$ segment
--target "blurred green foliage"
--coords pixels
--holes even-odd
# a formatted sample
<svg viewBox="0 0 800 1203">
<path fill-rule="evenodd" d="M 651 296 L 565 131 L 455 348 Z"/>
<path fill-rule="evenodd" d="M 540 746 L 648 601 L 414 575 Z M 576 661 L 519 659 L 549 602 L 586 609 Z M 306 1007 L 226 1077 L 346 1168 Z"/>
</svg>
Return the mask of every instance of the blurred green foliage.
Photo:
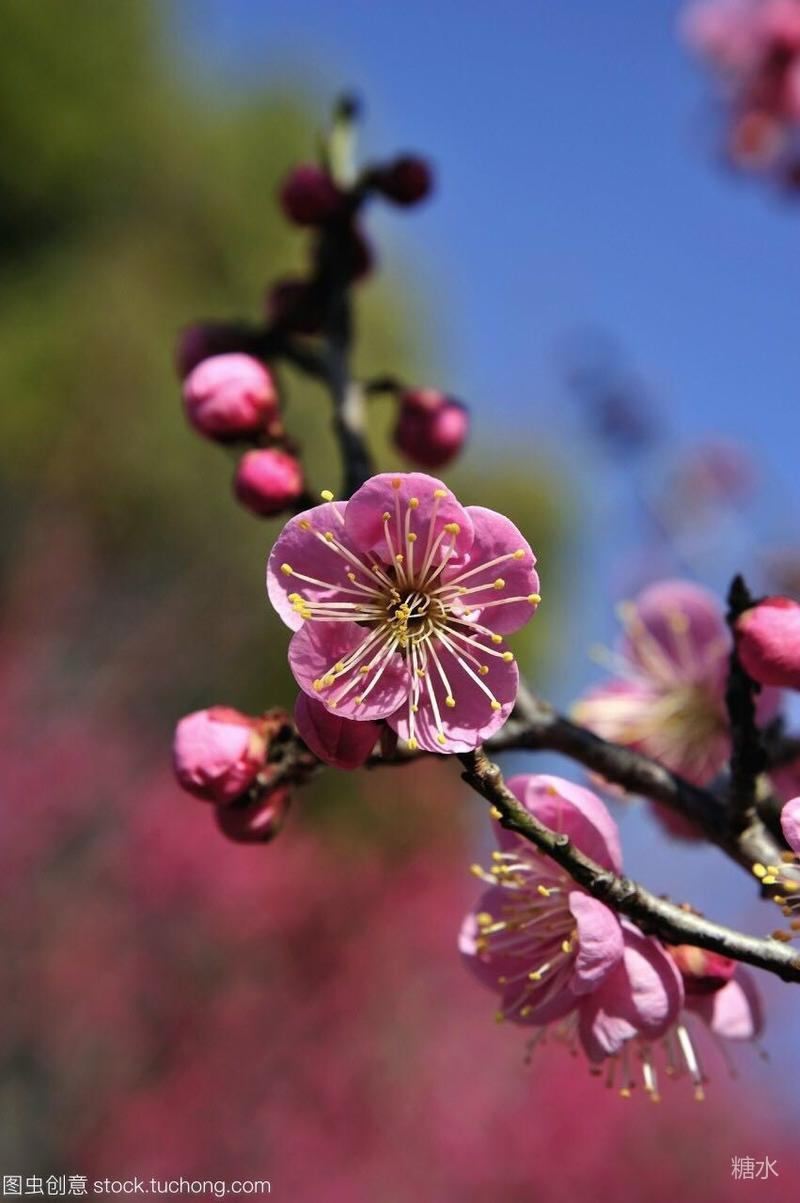
<svg viewBox="0 0 800 1203">
<path fill-rule="evenodd" d="M 190 434 L 182 415 L 172 357 L 177 330 L 196 318 L 259 317 L 266 282 L 303 264 L 304 236 L 287 228 L 274 203 L 276 185 L 290 165 L 313 154 L 322 113 L 308 114 L 299 95 L 270 91 L 231 98 L 215 92 L 213 81 L 192 79 L 170 39 L 167 4 L 97 0 L 6 0 L 0 8 L 0 380 L 0 463 L 3 497 L 15 520 L 5 524 L 2 551 L 8 581 L 33 542 L 55 550 L 76 537 L 84 552 L 73 563 L 89 592 L 61 650 L 62 703 L 84 680 L 101 675 L 104 699 L 148 720 L 166 742 L 174 718 L 185 709 L 219 701 L 255 709 L 294 697 L 285 665 L 286 633 L 267 607 L 262 586 L 265 556 L 280 524 L 259 522 L 232 503 L 233 455 Z M 545 591 L 551 593 L 561 499 L 540 465 L 498 463 L 483 451 L 458 469 L 463 499 L 508 510 L 533 541 L 547 570 Z M 432 364 L 409 360 L 408 348 L 420 342 L 392 302 L 398 284 L 378 277 L 359 293 L 358 370 L 389 370 L 423 382 Z M 313 487 L 336 486 L 340 475 L 324 396 L 317 387 L 287 373 L 287 426 L 301 438 Z M 372 419 L 380 464 L 397 466 L 387 440 L 391 405 L 376 401 Z M 50 585 L 53 622 L 75 583 L 57 578 Z M 542 642 L 548 631 L 547 607 L 525 637 Z M 420 323 L 435 327 L 434 315 L 419 313 Z"/>
</svg>

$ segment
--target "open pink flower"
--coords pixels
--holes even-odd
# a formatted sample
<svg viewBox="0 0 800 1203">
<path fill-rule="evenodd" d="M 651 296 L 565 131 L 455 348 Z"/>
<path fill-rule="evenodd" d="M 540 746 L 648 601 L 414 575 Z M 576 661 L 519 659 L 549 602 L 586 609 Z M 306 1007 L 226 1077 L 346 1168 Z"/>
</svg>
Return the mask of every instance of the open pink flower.
<svg viewBox="0 0 800 1203">
<path fill-rule="evenodd" d="M 709 782 L 723 766 L 729 753 L 729 735 L 724 699 L 730 639 L 720 606 L 714 594 L 688 581 L 672 580 L 651 585 L 634 601 L 625 603 L 618 609 L 625 631 L 614 664 L 617 675 L 606 684 L 590 690 L 573 708 L 574 717 L 602 737 L 642 751 L 697 784 Z"/>
<path fill-rule="evenodd" d="M 519 672 L 503 636 L 526 623 L 540 601 L 534 554 L 510 519 L 482 507 L 463 507 L 441 481 L 421 473 L 375 475 L 346 502 L 327 501 L 291 519 L 272 548 L 267 569 L 267 589 L 273 605 L 293 632 L 288 659 L 300 689 L 340 717 L 360 721 L 386 720 L 411 749 L 455 753 L 470 750 L 504 723 L 515 702 Z"/>
<path fill-rule="evenodd" d="M 462 926 L 458 945 L 470 967 L 482 981 L 501 994 L 500 1016 L 518 1022 L 542 1025 L 571 1012 L 612 973 L 623 955 L 623 933 L 616 914 L 583 890 L 566 872 L 529 842 L 497 825 L 495 831 L 500 847 L 489 871 L 474 867 L 475 873 L 490 885 Z M 507 784 L 528 811 L 551 829 L 568 835 L 579 849 L 615 873 L 621 870 L 621 854 L 616 826 L 602 802 L 587 789 L 555 776 L 527 775 L 514 778 Z"/>
<path fill-rule="evenodd" d="M 800 797 L 795 797 L 786 802 L 782 809 L 780 818 L 783 834 L 789 846 L 796 855 L 800 855 Z"/>
</svg>

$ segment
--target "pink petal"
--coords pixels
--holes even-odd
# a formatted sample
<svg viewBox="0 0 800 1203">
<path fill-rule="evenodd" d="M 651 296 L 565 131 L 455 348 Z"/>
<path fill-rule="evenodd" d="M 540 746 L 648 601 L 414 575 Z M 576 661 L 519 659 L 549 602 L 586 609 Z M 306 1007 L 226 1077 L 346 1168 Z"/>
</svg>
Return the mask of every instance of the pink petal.
<svg viewBox="0 0 800 1203">
<path fill-rule="evenodd" d="M 789 846 L 795 854 L 800 854 L 800 797 L 795 797 L 786 803 L 782 809 L 780 819 L 783 834 Z"/>
<path fill-rule="evenodd" d="M 364 553 L 371 551 L 387 563 L 393 558 L 386 538 L 387 527 L 394 551 L 406 552 L 405 533 L 405 516 L 410 513 L 410 532 L 417 536 L 415 547 L 415 564 L 419 567 L 425 554 L 431 529 L 435 538 L 447 524 L 456 523 L 460 529 L 456 536 L 445 535 L 440 545 L 439 559 L 454 541 L 454 554 L 459 560 L 469 552 L 473 539 L 473 526 L 468 512 L 441 481 L 426 474 L 412 473 L 385 473 L 374 476 L 356 492 L 347 504 L 345 523 L 348 539 Z M 413 498 L 419 503 L 409 511 L 408 503 Z M 382 516 L 390 513 L 390 521 L 386 524 Z M 443 491 L 444 497 L 435 498 L 436 491 Z M 398 505 L 400 516 L 399 530 L 396 514 Z M 401 482 L 397 488 L 392 487 L 395 481 Z"/>
<path fill-rule="evenodd" d="M 333 502 L 319 505 L 290 519 L 276 541 L 269 556 L 267 567 L 267 590 L 271 603 L 285 623 L 293 630 L 299 630 L 303 620 L 288 599 L 288 595 L 296 593 L 309 600 L 330 600 L 357 601 L 359 595 L 342 590 L 353 589 L 346 573 L 355 571 L 362 584 L 370 581 L 368 573 L 355 567 L 318 536 L 332 531 L 337 541 L 352 551 L 341 521 L 346 502 Z M 328 588 L 300 581 L 295 572 L 329 583 Z M 287 575 L 282 569 L 283 564 L 292 567 L 294 574 Z"/>
<path fill-rule="evenodd" d="M 622 930 L 616 914 L 598 900 L 580 890 L 574 890 L 569 893 L 569 908 L 576 921 L 577 929 L 578 949 L 571 986 L 575 993 L 582 994 L 595 989 L 616 966 L 623 954 L 624 947 Z"/>
<path fill-rule="evenodd" d="M 463 582 L 471 591 L 486 586 L 478 591 L 470 593 L 464 600 L 464 608 L 478 607 L 477 620 L 497 633 L 513 632 L 523 626 L 535 612 L 538 605 L 527 600 L 530 595 L 539 595 L 539 578 L 534 568 L 536 558 L 527 542 L 514 524 L 505 516 L 480 506 L 469 506 L 467 511 L 473 523 L 475 535 L 469 554 L 458 566 L 449 566 L 442 574 L 443 581 L 453 581 L 466 572 L 470 574 Z M 510 558 L 480 571 L 474 571 L 478 566 L 519 551 L 525 554 L 519 559 Z M 491 606 L 481 612 L 480 605 L 516 596 L 524 598 L 520 602 Z M 496 580 L 503 580 L 505 584 L 502 590 L 495 589 Z"/>
<path fill-rule="evenodd" d="M 289 663 L 296 680 L 302 690 L 342 717 L 363 720 L 380 719 L 395 711 L 407 695 L 410 687 L 410 676 L 402 658 L 397 652 L 382 660 L 364 677 L 357 673 L 361 664 L 367 665 L 376 653 L 375 646 L 350 670 L 337 677 L 332 684 L 315 689 L 315 684 L 331 673 L 338 662 L 344 662 L 365 640 L 371 632 L 353 623 L 306 622 L 294 635 L 289 646 Z M 343 697 L 343 692 L 352 680 L 356 682 Z M 367 693 L 370 682 L 377 678 L 377 684 Z M 366 695 L 363 703 L 357 700 L 362 694 Z"/>
<path fill-rule="evenodd" d="M 634 631 L 623 639 L 623 652 L 647 673 L 676 675 L 685 680 L 708 674 L 709 664 L 717 665 L 724 674 L 724 663 L 730 644 L 730 637 L 719 600 L 712 592 L 690 581 L 665 579 L 644 590 L 634 601 L 636 618 L 650 638 L 636 638 Z"/>
<path fill-rule="evenodd" d="M 427 674 L 420 693 L 417 713 L 414 717 L 414 737 L 421 748 L 433 752 L 452 754 L 470 751 L 501 727 L 513 709 L 518 690 L 519 674 L 515 661 L 507 662 L 498 657 L 486 657 L 489 674 L 479 679 L 501 705 L 499 709 L 493 711 L 490 698 L 446 648 L 439 643 L 436 650 L 447 678 L 451 694 L 445 686 L 434 662 L 429 658 Z M 408 740 L 411 735 L 407 701 L 388 717 L 389 724 L 403 740 Z M 434 694 L 445 743 L 439 740 L 439 729 L 433 704 L 430 698 L 430 688 Z M 452 696 L 456 706 L 449 707 L 446 703 L 447 696 Z"/>
<path fill-rule="evenodd" d="M 514 777 L 508 783 L 510 789 L 529 812 L 552 830 L 566 834 L 581 851 L 604 867 L 619 873 L 622 867 L 622 856 L 617 826 L 602 801 L 588 789 L 557 776 L 531 774 Z M 498 837 L 503 844 L 509 840 L 514 843 L 520 838 L 498 827 Z"/>
<path fill-rule="evenodd" d="M 298 696 L 294 711 L 295 722 L 300 736 L 312 752 L 321 760 L 330 765 L 344 769 L 354 769 L 363 765 L 370 755 L 380 735 L 380 727 L 376 722 L 351 720 L 332 713 L 319 701 L 301 692 Z"/>
<path fill-rule="evenodd" d="M 627 920 L 622 920 L 625 948 L 622 959 L 596 991 L 585 996 L 581 1004 L 579 1033 L 589 1060 L 597 1061 L 618 1051 L 622 1043 L 638 1033 L 650 1041 L 664 1034 L 676 1019 L 683 1004 L 684 994 L 681 976 L 672 959 L 657 941 L 644 935 Z"/>
<path fill-rule="evenodd" d="M 754 1040 L 760 1035 L 763 1025 L 763 1018 L 761 1000 L 752 974 L 740 966 L 731 980 L 723 987 L 712 994 L 687 996 L 686 1007 L 701 1017 L 713 1032 L 722 1038 L 740 1040 Z"/>
</svg>

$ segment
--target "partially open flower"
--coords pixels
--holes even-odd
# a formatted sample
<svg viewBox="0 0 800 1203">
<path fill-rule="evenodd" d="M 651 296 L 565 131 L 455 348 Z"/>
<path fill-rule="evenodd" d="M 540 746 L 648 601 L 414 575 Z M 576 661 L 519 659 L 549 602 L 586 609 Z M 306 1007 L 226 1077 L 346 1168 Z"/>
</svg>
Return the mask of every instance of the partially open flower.
<svg viewBox="0 0 800 1203">
<path fill-rule="evenodd" d="M 197 797 L 220 804 L 228 804 L 246 792 L 264 766 L 267 752 L 266 726 L 263 719 L 249 716 L 229 707 L 216 706 L 186 716 L 177 723 L 173 746 L 173 763 L 178 782 L 183 789 Z"/>
<path fill-rule="evenodd" d="M 301 465 L 294 456 L 277 448 L 250 450 L 239 461 L 234 481 L 234 490 L 239 501 L 254 514 L 261 517 L 276 516 L 292 506 L 303 495 L 304 483 Z"/>
<path fill-rule="evenodd" d="M 327 171 L 314 164 L 296 166 L 288 175 L 281 187 L 280 199 L 284 214 L 290 221 L 302 226 L 318 226 L 334 219 L 342 213 L 344 198 Z"/>
<path fill-rule="evenodd" d="M 404 392 L 399 399 L 398 417 L 393 436 L 396 447 L 413 462 L 428 468 L 442 467 L 453 459 L 463 447 L 469 432 L 469 415 L 466 406 L 434 389 L 416 389 Z"/>
<path fill-rule="evenodd" d="M 385 720 L 411 747 L 450 753 L 469 751 L 504 723 L 516 700 L 519 672 L 503 636 L 527 623 L 539 603 L 535 558 L 525 539 L 508 518 L 482 507 L 463 507 L 440 481 L 420 473 L 375 475 L 346 502 L 328 501 L 289 520 L 270 554 L 267 573 L 268 597 L 294 634 L 289 651 L 290 666 L 301 689 L 337 715 L 361 721 Z"/>
<path fill-rule="evenodd" d="M 761 684 L 800 689 L 800 605 L 788 597 L 768 597 L 741 615 L 736 622 L 736 640 L 739 657 L 743 667 L 750 677 Z"/>
<path fill-rule="evenodd" d="M 404 155 L 375 170 L 371 177 L 373 186 L 388 199 L 399 205 L 408 206 L 414 205 L 427 197 L 433 186 L 433 173 L 429 163 L 417 155 Z"/>
<path fill-rule="evenodd" d="M 187 417 L 198 432 L 217 441 L 226 442 L 235 441 L 258 433 L 278 411 L 278 392 L 268 368 L 251 356 L 240 352 L 213 356 L 200 362 L 190 373 L 184 382 L 183 394 Z"/>
</svg>

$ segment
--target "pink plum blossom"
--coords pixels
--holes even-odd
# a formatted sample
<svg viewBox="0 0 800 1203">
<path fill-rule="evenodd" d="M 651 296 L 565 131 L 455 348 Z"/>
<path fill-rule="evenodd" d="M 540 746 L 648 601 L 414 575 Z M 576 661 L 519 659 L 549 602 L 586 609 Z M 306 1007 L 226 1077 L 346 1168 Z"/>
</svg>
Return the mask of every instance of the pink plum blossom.
<svg viewBox="0 0 800 1203">
<path fill-rule="evenodd" d="M 410 748 L 454 754 L 470 750 L 502 725 L 515 703 L 519 671 L 503 637 L 526 623 L 540 602 L 534 553 L 510 519 L 482 507 L 463 507 L 440 480 L 418 473 L 373 476 L 346 502 L 327 501 L 290 519 L 273 547 L 267 566 L 268 597 L 293 634 L 289 649 L 289 664 L 302 691 L 340 717 L 362 721 L 386 720 Z"/>
<path fill-rule="evenodd" d="M 490 887 L 464 921 L 458 944 L 472 970 L 502 997 L 499 1014 L 514 1021 L 540 1025 L 570 1012 L 611 973 L 623 955 L 623 931 L 616 914 L 577 885 L 562 868 L 523 838 L 495 824 L 499 850 L 493 853 L 491 870 L 473 869 Z M 507 785 L 528 811 L 548 827 L 567 835 L 579 849 L 613 872 L 621 871 L 621 854 L 616 826 L 602 802 L 590 790 L 555 776 L 526 775 L 512 778 Z"/>
<path fill-rule="evenodd" d="M 284 213 L 289 220 L 300 226 L 317 226 L 332 220 L 343 213 L 345 199 L 327 172 L 315 164 L 306 164 L 295 167 L 284 180 L 280 192 L 280 201 Z"/>
<path fill-rule="evenodd" d="M 800 797 L 796 797 L 786 802 L 782 809 L 780 820 L 783 833 L 788 845 L 796 855 L 800 855 Z"/>
<path fill-rule="evenodd" d="M 267 748 L 264 721 L 245 715 L 230 707 L 216 706 L 181 718 L 176 727 L 173 746 L 173 759 L 176 778 L 183 789 L 200 798 L 220 804 L 228 804 L 245 792 L 264 766 Z"/>
<path fill-rule="evenodd" d="M 188 375 L 183 386 L 183 396 L 187 417 L 198 432 L 217 441 L 234 441 L 257 433 L 276 415 L 278 406 L 278 393 L 270 372 L 261 362 L 247 354 L 234 352 L 213 356 L 200 362 Z"/>
<path fill-rule="evenodd" d="M 490 886 L 462 925 L 458 944 L 467 964 L 481 981 L 502 996 L 497 1017 L 535 1027 L 534 1044 L 551 1028 L 572 1047 L 580 1046 L 592 1066 L 619 1055 L 631 1039 L 654 1040 L 664 1035 L 677 1018 L 684 998 L 680 973 L 664 948 L 582 889 L 566 872 L 524 839 L 498 826 L 496 832 L 501 849 L 493 854 L 492 870 L 477 872 Z M 576 847 L 616 874 L 621 871 L 621 854 L 616 826 L 600 799 L 586 789 L 557 777 L 531 775 L 513 778 L 508 785 L 530 813 L 551 829 L 568 835 Z"/>
<path fill-rule="evenodd" d="M 743 613 L 736 621 L 736 640 L 738 653 L 742 665 L 751 678 L 760 684 L 800 689 L 800 605 L 788 597 L 768 597 Z"/>
<path fill-rule="evenodd" d="M 633 601 L 618 607 L 624 631 L 618 654 L 613 660 L 614 678 L 588 692 L 573 708 L 574 717 L 602 737 L 646 753 L 697 784 L 709 782 L 723 766 L 729 753 L 729 735 L 724 699 L 730 640 L 720 605 L 714 595 L 689 581 L 670 580 L 651 585 Z"/>
</svg>

